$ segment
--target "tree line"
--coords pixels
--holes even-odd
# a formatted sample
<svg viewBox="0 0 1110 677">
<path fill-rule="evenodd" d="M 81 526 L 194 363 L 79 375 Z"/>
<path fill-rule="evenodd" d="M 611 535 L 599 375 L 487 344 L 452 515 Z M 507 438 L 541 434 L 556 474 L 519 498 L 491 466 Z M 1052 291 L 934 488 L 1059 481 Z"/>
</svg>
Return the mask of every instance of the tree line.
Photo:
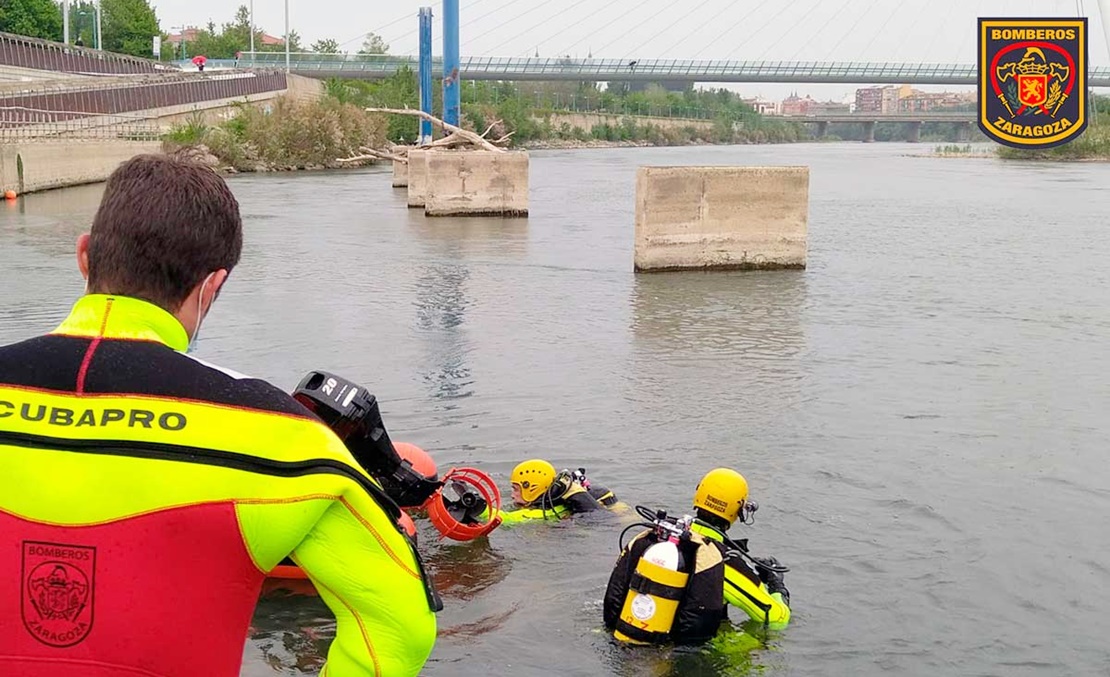
<svg viewBox="0 0 1110 677">
<path fill-rule="evenodd" d="M 231 20 L 218 26 L 212 20 L 197 31 L 194 37 L 176 50 L 169 42 L 169 34 L 162 29 L 154 9 L 147 0 L 101 0 L 102 47 L 105 51 L 142 57 L 152 57 L 153 37 L 160 36 L 162 44 L 160 58 L 167 60 L 185 58 L 200 54 L 213 59 L 232 58 L 250 48 L 251 27 L 249 8 L 240 4 Z M 58 42 L 64 40 L 63 17 L 63 3 L 56 0 L 0 0 L 0 31 Z M 70 40 L 75 44 L 88 47 L 96 47 L 96 19 L 94 3 L 87 0 L 73 0 L 70 4 Z M 289 50 L 299 52 L 339 53 L 342 46 L 334 39 L 321 39 L 304 48 L 297 31 L 290 31 Z M 371 33 L 364 36 L 358 54 L 387 54 L 389 46 L 377 35 Z M 256 25 L 254 29 L 254 42 L 256 51 L 285 51 L 284 40 L 277 44 L 263 44 L 264 31 Z"/>
</svg>

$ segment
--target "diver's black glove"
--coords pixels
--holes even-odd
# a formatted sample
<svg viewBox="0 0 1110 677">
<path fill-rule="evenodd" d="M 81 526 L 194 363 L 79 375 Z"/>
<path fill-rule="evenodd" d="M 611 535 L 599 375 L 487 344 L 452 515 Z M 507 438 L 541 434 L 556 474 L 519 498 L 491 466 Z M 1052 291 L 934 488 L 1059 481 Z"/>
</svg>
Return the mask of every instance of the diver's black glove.
<svg viewBox="0 0 1110 677">
<path fill-rule="evenodd" d="M 782 572 L 777 570 L 783 567 L 774 557 L 759 558 L 751 557 L 756 566 L 757 573 L 771 594 L 777 593 L 781 594 L 784 602 L 789 606 L 789 592 L 785 585 Z"/>
<path fill-rule="evenodd" d="M 753 557 L 751 559 L 761 580 L 766 584 L 771 577 L 777 576 L 781 582 L 782 574 L 775 570 L 781 568 L 780 563 L 773 557 Z"/>
<path fill-rule="evenodd" d="M 406 460 L 397 465 L 393 472 L 388 475 L 379 477 L 382 487 L 390 497 L 402 508 L 409 508 L 418 507 L 443 486 L 443 482 L 426 477 L 413 469 L 410 463 Z"/>
</svg>

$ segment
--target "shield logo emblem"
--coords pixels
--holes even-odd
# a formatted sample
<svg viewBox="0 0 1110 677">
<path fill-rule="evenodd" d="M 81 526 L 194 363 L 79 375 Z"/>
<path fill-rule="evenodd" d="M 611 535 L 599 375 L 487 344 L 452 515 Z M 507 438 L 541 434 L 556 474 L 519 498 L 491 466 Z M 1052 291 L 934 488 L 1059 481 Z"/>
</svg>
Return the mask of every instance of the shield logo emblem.
<svg viewBox="0 0 1110 677">
<path fill-rule="evenodd" d="M 978 90 L 979 104 L 978 127 L 989 137 L 999 143 L 1013 147 L 1046 148 L 1061 145 L 1077 138 L 1087 128 L 1087 18 L 1082 17 L 1073 19 L 1037 18 L 1008 19 L 996 18 L 979 18 Z"/>
<path fill-rule="evenodd" d="M 95 547 L 31 541 L 23 541 L 21 610 L 24 626 L 33 637 L 44 644 L 55 647 L 68 647 L 79 643 L 87 637 L 92 628 L 95 585 Z"/>
</svg>

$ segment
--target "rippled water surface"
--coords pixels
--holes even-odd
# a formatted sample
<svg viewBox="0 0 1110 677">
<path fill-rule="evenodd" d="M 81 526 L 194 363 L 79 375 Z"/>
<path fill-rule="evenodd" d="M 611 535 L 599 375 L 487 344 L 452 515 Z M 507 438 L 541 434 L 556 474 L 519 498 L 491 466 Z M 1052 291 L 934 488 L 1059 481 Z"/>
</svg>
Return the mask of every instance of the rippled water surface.
<svg viewBox="0 0 1110 677">
<path fill-rule="evenodd" d="M 1103 520 L 1110 510 L 1110 470 L 1107 465 L 1110 336 L 1110 165 L 1003 165 L 993 160 L 911 158 L 920 145 L 818 145 L 534 152 L 529 219 L 426 219 L 381 170 L 231 178 L 246 219 L 245 254 L 202 331 L 199 356 L 292 388 L 309 369 L 332 370 L 373 388 L 394 438 L 425 446 L 442 465 L 478 465 L 503 483 L 515 462 L 538 454 L 561 466 L 582 466 L 627 501 L 684 511 L 700 475 L 718 464 L 744 472 L 762 509 L 746 532 L 756 553 L 774 555 L 788 565 L 794 615 L 790 628 L 770 635 L 737 626 L 699 652 L 617 648 L 601 630 L 600 600 L 615 552 L 620 524 L 588 522 L 500 529 L 485 543 L 437 542 L 424 523 L 420 539 L 446 603 L 427 675 L 439 675 L 900 674 L 1022 675 L 1105 674 L 1110 670 L 1110 549 Z M 802 164 L 812 168 L 809 267 L 805 272 L 632 274 L 634 174 L 644 164 Z M 29 196 L 0 210 L 0 341 L 8 342 L 52 329 L 83 289 L 73 259 L 73 240 L 91 221 L 101 189 L 95 186 Z M 328 612 L 315 598 L 273 592 L 262 599 L 245 653 L 244 676 L 313 674 L 333 633 Z"/>
</svg>

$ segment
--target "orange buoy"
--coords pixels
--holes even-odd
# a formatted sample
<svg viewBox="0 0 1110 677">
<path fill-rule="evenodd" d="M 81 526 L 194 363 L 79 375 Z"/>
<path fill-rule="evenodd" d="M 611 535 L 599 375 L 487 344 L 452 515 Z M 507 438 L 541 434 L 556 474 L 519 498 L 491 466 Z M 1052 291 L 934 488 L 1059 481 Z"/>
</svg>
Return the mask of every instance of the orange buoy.
<svg viewBox="0 0 1110 677">
<path fill-rule="evenodd" d="M 4 198 L 8 200 L 14 200 L 18 197 L 16 191 L 9 189 L 4 192 Z"/>
<path fill-rule="evenodd" d="M 401 442 L 394 442 L 394 448 L 399 456 L 404 460 L 408 460 L 414 469 L 418 472 L 429 478 L 435 478 L 438 472 L 436 464 L 429 454 L 421 448 L 413 444 Z"/>
<path fill-rule="evenodd" d="M 407 512 L 402 511 L 400 516 L 397 521 L 398 523 L 411 538 L 416 538 L 416 527 L 414 522 Z"/>
</svg>

